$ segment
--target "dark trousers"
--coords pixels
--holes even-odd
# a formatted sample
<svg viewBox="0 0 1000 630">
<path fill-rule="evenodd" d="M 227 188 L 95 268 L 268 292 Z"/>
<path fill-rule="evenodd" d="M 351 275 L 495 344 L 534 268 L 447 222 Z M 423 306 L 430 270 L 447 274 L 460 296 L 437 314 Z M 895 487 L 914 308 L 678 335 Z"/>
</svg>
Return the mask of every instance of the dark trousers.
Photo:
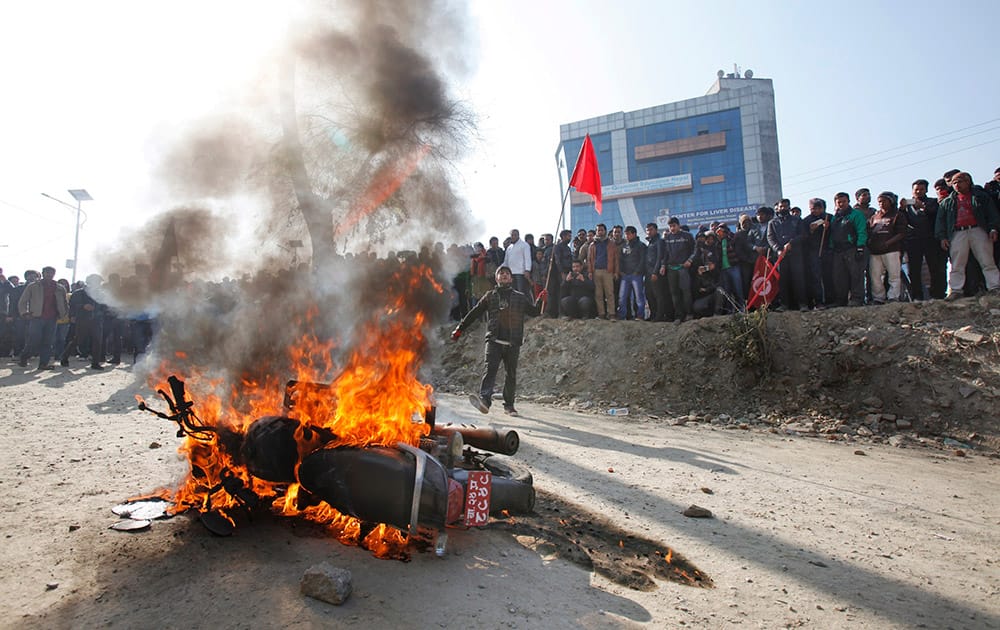
<svg viewBox="0 0 1000 630">
<path fill-rule="evenodd" d="M 781 303 L 784 307 L 789 308 L 804 306 L 808 304 L 808 297 L 806 293 L 805 272 L 805 264 L 804 249 L 793 246 L 780 261 L 779 268 L 779 292 Z"/>
<path fill-rule="evenodd" d="M 561 299 L 561 311 L 564 316 L 572 318 L 583 318 L 590 319 L 594 318 L 596 313 L 595 303 L 592 297 L 584 296 L 579 298 L 569 295 Z"/>
<path fill-rule="evenodd" d="M 743 283 L 741 271 L 739 265 L 733 265 L 721 271 L 720 276 L 720 283 L 722 287 L 731 298 L 735 300 L 735 304 L 731 303 L 723 296 L 724 302 L 722 307 L 724 311 L 740 310 L 744 307 L 745 297 L 743 290 Z"/>
<path fill-rule="evenodd" d="M 915 240 L 909 240 L 904 243 L 908 261 L 907 272 L 910 282 L 910 294 L 912 300 L 925 300 L 929 297 L 936 299 L 943 299 L 946 293 L 947 283 L 946 268 L 947 256 L 940 246 L 940 242 L 933 238 Z M 922 276 L 922 268 L 925 260 L 930 274 L 929 282 L 930 288 L 928 296 L 924 289 L 924 280 Z"/>
<path fill-rule="evenodd" d="M 50 359 L 56 328 L 56 320 L 39 317 L 35 317 L 27 321 L 27 339 L 20 356 L 20 361 L 23 365 L 32 356 L 39 356 L 39 367 L 48 365 Z"/>
<path fill-rule="evenodd" d="M 524 274 L 512 274 L 512 284 L 514 289 L 527 295 L 529 299 L 533 299 L 533 293 L 531 289 L 531 284 L 526 275 Z"/>
<path fill-rule="evenodd" d="M 692 313 L 692 305 L 691 282 L 690 271 L 686 268 L 682 267 L 678 269 L 667 268 L 667 277 L 669 293 L 673 304 L 675 318 L 682 318 Z"/>
<path fill-rule="evenodd" d="M 491 402 L 497 373 L 502 360 L 505 368 L 505 379 L 503 391 L 504 407 L 513 407 L 516 391 L 516 373 L 519 354 L 519 346 L 507 345 L 490 341 L 485 343 L 485 370 L 480 389 L 480 397 L 489 406 Z"/>
<path fill-rule="evenodd" d="M 105 352 L 111 352 L 111 363 L 119 363 L 121 359 L 121 355 L 125 339 L 127 324 L 126 320 L 116 317 L 111 318 L 105 318 L 104 325 L 104 330 L 106 337 L 104 347 Z"/>
<path fill-rule="evenodd" d="M 859 254 L 854 248 L 833 253 L 833 268 L 835 303 L 840 306 L 852 305 L 859 306 L 864 303 L 865 295 L 865 277 L 867 269 L 867 249 Z"/>
<path fill-rule="evenodd" d="M 668 296 L 668 289 L 666 277 L 657 275 L 654 281 L 651 276 L 647 276 L 645 281 L 646 289 L 646 296 L 652 320 L 661 322 L 672 320 L 674 310 L 672 301 Z"/>
<path fill-rule="evenodd" d="M 554 318 L 559 316 L 560 306 L 561 302 L 560 295 L 560 276 L 554 266 L 550 272 L 547 271 L 546 291 L 549 293 L 545 307 L 545 313 L 549 316 Z M 566 275 L 562 273 L 562 278 Z"/>
<path fill-rule="evenodd" d="M 60 358 L 61 362 L 66 362 L 71 353 L 79 351 L 90 355 L 91 365 L 99 365 L 103 359 L 103 318 L 79 317 L 74 325 L 74 333 L 67 343 Z"/>
<path fill-rule="evenodd" d="M 824 263 L 823 258 L 819 255 L 818 250 L 806 250 L 805 257 L 807 291 L 810 306 L 816 306 L 826 304 L 829 298 L 827 288 L 824 284 L 824 276 L 823 269 Z M 824 256 L 828 256 L 828 252 L 824 252 Z"/>
<path fill-rule="evenodd" d="M 27 337 L 28 319 L 18 316 L 13 320 L 12 333 L 12 354 L 15 356 L 20 356 L 24 349 Z"/>
</svg>

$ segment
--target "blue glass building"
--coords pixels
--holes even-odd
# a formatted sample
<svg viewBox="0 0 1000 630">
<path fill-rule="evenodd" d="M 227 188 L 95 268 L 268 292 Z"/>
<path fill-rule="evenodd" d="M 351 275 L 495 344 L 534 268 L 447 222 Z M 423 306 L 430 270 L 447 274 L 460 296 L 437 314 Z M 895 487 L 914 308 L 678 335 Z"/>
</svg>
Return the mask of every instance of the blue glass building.
<svg viewBox="0 0 1000 630">
<path fill-rule="evenodd" d="M 601 176 L 604 214 L 598 215 L 589 196 L 571 191 L 570 229 L 592 228 L 596 223 L 634 225 L 642 232 L 642 226 L 653 221 L 665 228 L 668 217 L 675 216 L 692 228 L 718 220 L 733 224 L 740 213 L 753 214 L 758 206 L 772 206 L 782 196 L 773 87 L 771 79 L 754 79 L 748 70 L 746 77 L 721 74 L 705 96 L 630 112 L 621 112 L 561 125 L 559 150 L 565 153 L 564 183 L 569 180 L 586 133 L 591 135 Z"/>
</svg>

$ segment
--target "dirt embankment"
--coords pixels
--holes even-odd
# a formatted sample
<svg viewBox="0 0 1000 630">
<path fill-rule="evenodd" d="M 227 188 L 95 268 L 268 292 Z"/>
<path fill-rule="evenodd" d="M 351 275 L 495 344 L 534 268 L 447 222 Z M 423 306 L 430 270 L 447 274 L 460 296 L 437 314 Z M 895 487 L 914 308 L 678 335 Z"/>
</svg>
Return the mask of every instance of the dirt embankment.
<svg viewBox="0 0 1000 630">
<path fill-rule="evenodd" d="M 673 417 L 676 422 L 706 421 L 745 429 L 757 425 L 796 434 L 824 436 L 828 439 L 890 441 L 896 444 L 915 441 L 950 449 L 973 448 L 1000 452 L 1000 416 L 996 410 L 1000 389 L 1000 297 L 984 296 L 955 302 L 899 303 L 876 307 L 840 308 L 817 312 L 715 317 L 679 324 L 536 319 L 528 321 L 518 372 L 519 397 L 577 408 L 601 410 L 628 406 L 631 412 Z M 481 325 L 468 332 L 459 343 L 445 342 L 433 374 L 434 386 L 447 393 L 476 390 L 483 362 Z M 442 340 L 450 330 L 441 328 Z"/>
</svg>

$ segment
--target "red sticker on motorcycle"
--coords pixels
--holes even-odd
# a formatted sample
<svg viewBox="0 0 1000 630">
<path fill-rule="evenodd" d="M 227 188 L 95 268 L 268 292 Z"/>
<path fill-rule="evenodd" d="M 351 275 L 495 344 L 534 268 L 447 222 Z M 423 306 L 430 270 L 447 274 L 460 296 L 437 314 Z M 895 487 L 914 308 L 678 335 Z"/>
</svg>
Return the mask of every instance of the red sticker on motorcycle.
<svg viewBox="0 0 1000 630">
<path fill-rule="evenodd" d="M 489 518 L 490 499 L 491 491 L 491 473 L 487 471 L 470 471 L 468 475 L 467 490 L 464 519 L 466 527 L 481 526 L 487 525 Z"/>
</svg>

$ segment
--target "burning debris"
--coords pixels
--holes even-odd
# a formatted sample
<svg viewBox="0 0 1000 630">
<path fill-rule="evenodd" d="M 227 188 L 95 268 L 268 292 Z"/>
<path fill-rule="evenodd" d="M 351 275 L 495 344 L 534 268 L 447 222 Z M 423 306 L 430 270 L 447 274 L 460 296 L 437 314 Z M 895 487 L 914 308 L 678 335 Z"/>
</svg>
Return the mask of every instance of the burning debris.
<svg viewBox="0 0 1000 630">
<path fill-rule="evenodd" d="M 213 533 L 230 534 L 241 514 L 267 507 L 281 514 L 299 516 L 325 524 L 342 542 L 360 545 L 383 557 L 406 557 L 406 546 L 427 531 L 436 532 L 435 548 L 443 554 L 448 524 L 482 524 L 491 512 L 506 510 L 520 514 L 532 510 L 534 495 L 529 474 L 515 477 L 511 468 L 472 447 L 514 455 L 520 442 L 515 432 L 435 424 L 431 387 L 421 382 L 418 375 L 426 348 L 424 299 L 409 298 L 421 290 L 442 291 L 427 266 L 407 266 L 386 283 L 389 306 L 365 326 L 344 366 L 335 369 L 332 360 L 333 344 L 308 333 L 289 347 L 284 362 L 272 358 L 269 364 L 282 366 L 295 377 L 281 387 L 276 377 L 265 375 L 260 381 L 244 377 L 224 399 L 218 392 L 222 383 L 200 373 L 186 353 L 161 364 L 159 394 L 169 405 L 169 412 L 156 412 L 140 400 L 140 408 L 176 423 L 191 470 L 178 489 L 165 493 L 177 511 L 194 510 Z M 464 511 L 471 489 L 493 497 Z M 185 384 L 175 373 L 184 374 L 197 394 L 190 399 Z M 481 480 L 475 472 L 489 472 L 492 480 Z M 335 373 L 331 383 L 321 381 Z"/>
</svg>

